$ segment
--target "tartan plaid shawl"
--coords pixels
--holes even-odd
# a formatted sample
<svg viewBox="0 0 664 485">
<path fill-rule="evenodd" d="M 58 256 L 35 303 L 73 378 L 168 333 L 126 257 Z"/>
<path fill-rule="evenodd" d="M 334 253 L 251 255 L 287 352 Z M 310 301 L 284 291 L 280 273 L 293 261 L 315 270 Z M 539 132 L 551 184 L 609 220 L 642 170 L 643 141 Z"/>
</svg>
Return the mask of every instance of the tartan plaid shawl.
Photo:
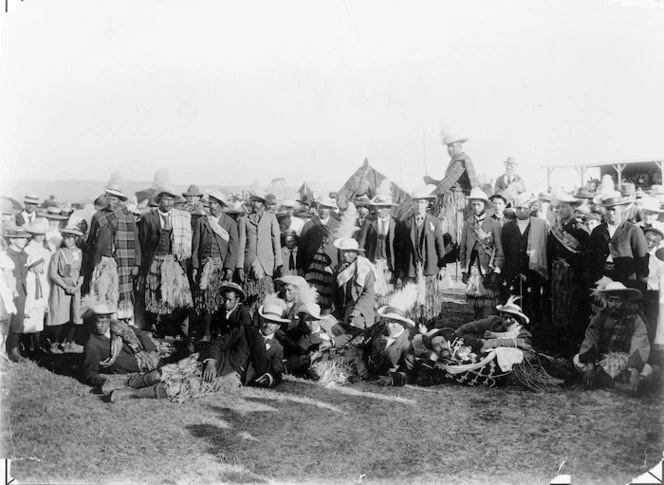
<svg viewBox="0 0 664 485">
<path fill-rule="evenodd" d="M 479 182 L 472 160 L 464 152 L 457 156 L 453 157 L 450 162 L 446 171 L 444 178 L 432 193 L 436 195 L 443 195 L 449 192 L 458 181 L 462 189 L 467 191 L 474 187 L 479 187 Z M 468 182 L 461 179 L 465 172 L 467 174 Z M 469 187 L 463 186 L 467 183 L 469 183 Z"/>
<path fill-rule="evenodd" d="M 110 225 L 113 235 L 113 252 L 118 268 L 120 301 L 131 299 L 133 289 L 131 272 L 135 263 L 136 249 L 136 243 L 135 234 L 136 226 L 135 217 L 124 206 L 112 212 L 103 212 L 98 220 L 100 227 Z"/>
</svg>

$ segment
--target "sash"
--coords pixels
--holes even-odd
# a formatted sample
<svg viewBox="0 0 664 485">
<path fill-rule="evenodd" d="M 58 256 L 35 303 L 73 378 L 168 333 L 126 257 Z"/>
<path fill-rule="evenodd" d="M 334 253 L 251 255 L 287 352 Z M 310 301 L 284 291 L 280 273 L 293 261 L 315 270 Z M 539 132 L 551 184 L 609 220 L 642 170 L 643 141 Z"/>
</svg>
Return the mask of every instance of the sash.
<svg viewBox="0 0 664 485">
<path fill-rule="evenodd" d="M 477 220 L 473 217 L 470 227 L 474 235 L 477 242 L 482 248 L 487 253 L 491 254 L 493 250 L 493 245 L 490 240 L 491 233 L 488 233 L 483 230 Z"/>
<path fill-rule="evenodd" d="M 225 241 L 229 243 L 230 236 L 228 232 L 218 223 L 217 218 L 211 215 L 208 215 L 207 218 L 211 228 L 213 232 Z"/>
<path fill-rule="evenodd" d="M 576 238 L 566 231 L 563 225 L 559 221 L 551 227 L 551 231 L 554 236 L 562 246 L 569 251 L 574 254 L 580 254 L 580 242 Z"/>
</svg>

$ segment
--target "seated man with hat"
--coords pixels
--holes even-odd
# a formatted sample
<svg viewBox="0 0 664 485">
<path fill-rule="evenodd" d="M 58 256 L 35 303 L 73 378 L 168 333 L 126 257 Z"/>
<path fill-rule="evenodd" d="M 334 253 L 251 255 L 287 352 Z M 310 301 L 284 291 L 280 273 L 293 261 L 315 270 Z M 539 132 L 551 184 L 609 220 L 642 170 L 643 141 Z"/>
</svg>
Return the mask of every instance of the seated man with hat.
<svg viewBox="0 0 664 485">
<path fill-rule="evenodd" d="M 28 223 L 34 222 L 34 221 L 37 216 L 36 210 L 40 202 L 40 199 L 38 195 L 34 193 L 27 193 L 24 198 L 24 210 L 15 215 L 15 221 L 17 226 L 22 226 Z"/>
<path fill-rule="evenodd" d="M 213 314 L 221 308 L 223 301 L 223 294 L 220 290 L 224 282 L 232 280 L 234 270 L 236 266 L 239 250 L 239 239 L 237 225 L 232 219 L 223 212 L 223 208 L 228 206 L 225 195 L 216 189 L 209 193 L 210 214 L 197 220 L 193 233 L 191 265 L 192 269 L 192 280 L 197 286 L 195 292 L 195 308 L 199 315 L 202 315 L 203 333 L 201 341 L 210 342 L 210 326 Z"/>
<path fill-rule="evenodd" d="M 653 368 L 647 363 L 650 356 L 651 348 L 648 339 L 647 330 L 634 302 L 642 297 L 638 289 L 628 288 L 622 283 L 604 279 L 594 292 L 602 302 L 604 307 L 591 319 L 578 354 L 573 359 L 576 367 L 583 375 L 584 384 L 587 388 L 598 387 L 608 387 L 636 394 L 640 391 L 643 384 L 652 378 Z"/>
<path fill-rule="evenodd" d="M 121 374 L 149 372 L 157 368 L 159 360 L 156 346 L 147 333 L 111 318 L 116 311 L 105 304 L 99 304 L 93 307 L 94 320 L 92 324 L 91 333 L 84 347 L 82 373 L 84 382 L 94 387 L 98 387 L 105 393 L 109 393 L 118 386 L 122 387 L 126 384 L 127 376 L 119 379 L 108 378 L 107 374 Z"/>
<path fill-rule="evenodd" d="M 389 304 L 378 309 L 378 315 L 384 324 L 380 333 L 369 340 L 366 344 L 365 354 L 366 366 L 370 375 L 379 376 L 378 384 L 386 386 L 400 386 L 414 382 L 416 375 L 416 366 L 410 336 L 410 329 L 415 328 L 415 322 L 406 317 L 406 313 L 415 303 L 418 294 L 411 283 L 392 296 Z"/>
<path fill-rule="evenodd" d="M 93 215 L 90 226 L 83 266 L 84 284 L 82 294 L 91 294 L 94 303 L 104 303 L 113 307 L 133 309 L 133 278 L 138 276 L 141 259 L 141 246 L 135 217 L 123 203 L 128 199 L 118 184 L 110 183 L 105 189 L 105 207 Z"/>
<path fill-rule="evenodd" d="M 215 314 L 212 323 L 212 331 L 215 335 L 228 333 L 233 329 L 238 327 L 251 326 L 251 316 L 248 308 L 243 303 L 246 297 L 245 293 L 241 286 L 233 282 L 227 282 L 223 283 L 219 289 L 223 299 L 223 309 Z"/>
<path fill-rule="evenodd" d="M 358 242 L 354 238 L 342 237 L 334 240 L 334 247 L 341 251 L 342 261 L 336 272 L 336 315 L 343 324 L 345 328 L 354 333 L 367 329 L 374 324 L 375 276 L 375 268 L 371 262 L 359 253 L 364 253 L 364 249 L 359 248 Z"/>
</svg>

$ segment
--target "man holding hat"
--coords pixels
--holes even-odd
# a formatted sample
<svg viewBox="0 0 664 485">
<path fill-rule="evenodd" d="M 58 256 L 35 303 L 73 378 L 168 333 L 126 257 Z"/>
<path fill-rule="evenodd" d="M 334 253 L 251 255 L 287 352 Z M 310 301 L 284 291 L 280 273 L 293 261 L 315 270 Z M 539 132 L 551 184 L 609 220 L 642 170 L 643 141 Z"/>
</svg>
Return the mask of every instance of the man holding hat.
<svg viewBox="0 0 664 485">
<path fill-rule="evenodd" d="M 329 197 L 321 196 L 318 200 L 318 217 L 313 217 L 305 223 L 299 240 L 297 256 L 297 265 L 299 273 L 310 283 L 316 287 L 319 293 L 319 303 L 322 308 L 331 308 L 333 299 L 334 277 L 334 270 L 338 261 L 338 251 L 333 245 L 332 237 L 334 232 L 339 226 L 339 221 L 330 213 L 334 209 L 338 209 L 336 202 Z"/>
<path fill-rule="evenodd" d="M 210 341 L 210 326 L 212 314 L 219 310 L 223 301 L 223 295 L 220 290 L 223 282 L 232 280 L 234 270 L 236 266 L 239 249 L 239 239 L 237 225 L 232 219 L 223 212 L 223 208 L 228 206 L 225 195 L 216 189 L 209 193 L 210 214 L 199 218 L 196 222 L 193 234 L 191 263 L 192 269 L 192 279 L 198 286 L 195 296 L 195 307 L 198 313 L 203 316 L 203 341 Z"/>
<path fill-rule="evenodd" d="M 557 194 L 553 204 L 557 213 L 557 221 L 552 225 L 549 237 L 548 248 L 551 264 L 551 288 L 552 334 L 548 340 L 556 350 L 568 353 L 577 349 L 581 341 L 589 314 L 590 306 L 588 289 L 592 284 L 583 272 L 583 260 L 586 254 L 590 235 L 586 227 L 574 217 L 575 208 L 581 205 L 583 201 L 567 193 L 562 192 Z"/>
<path fill-rule="evenodd" d="M 280 277 L 283 264 L 282 256 L 279 225 L 276 217 L 273 213 L 266 210 L 267 196 L 261 192 L 255 192 L 250 195 L 251 213 L 239 219 L 239 245 L 237 262 L 236 266 L 239 282 L 243 283 L 247 296 L 247 304 L 251 310 L 255 310 L 261 303 L 267 294 L 273 291 L 272 277 Z"/>
<path fill-rule="evenodd" d="M 510 156 L 504 161 L 505 169 L 505 173 L 501 175 L 497 178 L 495 183 L 494 192 L 508 192 L 514 196 L 515 196 L 526 191 L 525 184 L 521 176 L 516 173 L 516 168 L 518 164 L 515 158 Z"/>
<path fill-rule="evenodd" d="M 601 387 L 615 388 L 627 391 L 634 395 L 640 391 L 643 384 L 652 379 L 653 369 L 648 363 L 651 350 L 646 327 L 633 302 L 641 298 L 641 293 L 638 289 L 628 288 L 622 283 L 609 280 L 603 287 L 598 287 L 595 292 L 603 303 L 603 307 L 591 320 L 578 354 L 573 359 L 575 366 L 582 374 L 586 388 Z"/>
<path fill-rule="evenodd" d="M 414 281 L 422 275 L 426 283 L 426 294 L 424 306 L 421 310 L 423 318 L 430 319 L 437 317 L 440 313 L 442 307 L 442 303 L 437 286 L 437 281 L 443 279 L 446 275 L 445 256 L 447 252 L 445 246 L 441 224 L 439 219 L 427 213 L 429 205 L 436 197 L 425 190 L 415 190 L 411 195 L 416 207 L 416 213 L 404 221 L 402 234 L 403 240 L 400 246 L 403 250 L 401 267 L 404 275 L 410 281 Z"/>
<path fill-rule="evenodd" d="M 118 184 L 112 183 L 105 187 L 105 208 L 95 213 L 92 218 L 84 256 L 83 271 L 84 281 L 83 294 L 91 293 L 94 303 L 104 303 L 114 307 L 132 310 L 134 301 L 133 286 L 133 278 L 138 276 L 141 259 L 141 248 L 135 216 L 122 203 L 128 199 Z"/>
<path fill-rule="evenodd" d="M 648 247 L 643 232 L 637 225 L 623 219 L 623 208 L 632 202 L 625 199 L 618 193 L 600 195 L 599 205 L 605 209 L 605 215 L 606 221 L 595 228 L 591 234 L 588 245 L 588 255 L 585 259 L 586 264 L 585 271 L 593 282 L 598 281 L 602 276 L 606 276 L 629 287 L 639 289 L 642 293 L 646 290 L 648 271 Z"/>
<path fill-rule="evenodd" d="M 19 351 L 20 338 L 23 331 L 23 325 L 25 305 L 27 297 L 27 287 L 28 269 L 27 265 L 28 255 L 24 250 L 31 235 L 20 226 L 12 228 L 6 227 L 3 234 L 8 243 L 8 248 L 5 250 L 8 257 L 13 264 L 12 275 L 13 282 L 12 286 L 13 294 L 13 303 L 16 310 L 10 317 L 9 326 L 9 331 L 6 341 L 6 349 L 7 355 L 11 361 L 16 362 L 24 360 Z"/>
<path fill-rule="evenodd" d="M 513 205 L 516 213 L 516 220 L 506 222 L 502 229 L 501 239 L 505 258 L 503 269 L 503 275 L 507 286 L 505 290 L 510 294 L 517 295 L 523 299 L 522 304 L 525 314 L 531 319 L 537 318 L 539 322 L 548 310 L 545 299 L 549 273 L 547 242 L 549 226 L 547 221 L 531 216 L 531 210 L 533 202 L 533 195 L 525 192 L 516 197 Z"/>
<path fill-rule="evenodd" d="M 40 199 L 38 195 L 34 193 L 27 193 L 24 198 L 24 210 L 16 215 L 15 220 L 17 226 L 22 226 L 28 223 L 34 222 L 35 218 L 37 217 L 36 210 L 40 202 Z"/>
<path fill-rule="evenodd" d="M 497 294 L 504 258 L 501 237 L 501 225 L 487 216 L 486 207 L 489 202 L 487 195 L 479 188 L 473 188 L 467 198 L 471 207 L 472 215 L 465 221 L 460 242 L 460 263 L 462 270 L 462 280 L 466 285 L 466 298 L 469 304 L 474 309 L 475 318 L 488 317 L 492 312 L 496 304 Z"/>
<path fill-rule="evenodd" d="M 367 222 L 361 230 L 358 239 L 359 247 L 365 249 L 365 256 L 376 266 L 376 293 L 379 298 L 386 298 L 394 289 L 403 286 L 403 277 L 401 265 L 402 257 L 402 245 L 404 238 L 401 233 L 403 228 L 400 222 L 390 214 L 395 205 L 391 195 L 376 195 L 370 202 L 371 206 L 375 208 L 377 216 L 376 220 Z"/>
<path fill-rule="evenodd" d="M 140 241 L 143 255 L 139 282 L 139 293 L 138 302 L 147 313 L 137 312 L 136 322 L 139 328 L 145 328 L 149 317 L 151 323 L 156 322 L 159 317 L 171 316 L 180 322 L 180 331 L 185 341 L 189 342 L 189 318 L 187 309 L 192 308 L 192 299 L 190 285 L 184 266 L 192 253 L 191 213 L 172 208 L 178 194 L 172 187 L 165 185 L 155 190 L 155 196 L 158 203 L 158 208 L 143 215 L 138 225 Z"/>
<path fill-rule="evenodd" d="M 340 237 L 334 241 L 334 247 L 341 251 L 342 261 L 336 273 L 336 281 L 337 285 L 335 306 L 337 318 L 344 323 L 344 327 L 356 333 L 373 325 L 375 316 L 374 311 L 376 270 L 372 263 L 360 253 L 364 253 L 355 239 L 346 237 Z"/>
</svg>

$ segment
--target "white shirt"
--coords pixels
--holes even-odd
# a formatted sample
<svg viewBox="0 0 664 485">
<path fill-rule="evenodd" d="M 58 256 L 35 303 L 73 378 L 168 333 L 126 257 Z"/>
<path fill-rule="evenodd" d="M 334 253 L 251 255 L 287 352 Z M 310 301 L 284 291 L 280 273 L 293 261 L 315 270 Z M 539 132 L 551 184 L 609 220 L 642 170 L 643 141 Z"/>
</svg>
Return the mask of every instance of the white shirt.
<svg viewBox="0 0 664 485">
<path fill-rule="evenodd" d="M 378 221 L 379 229 L 379 235 L 387 235 L 389 231 L 389 218 L 381 219 L 380 218 L 376 221 Z"/>
<path fill-rule="evenodd" d="M 305 221 L 299 217 L 291 216 L 290 221 L 291 219 L 291 221 L 289 229 L 295 231 L 295 233 L 299 236 L 305 223 Z"/>
<path fill-rule="evenodd" d="M 320 221 L 323 225 L 327 225 L 329 221 L 330 217 L 328 216 L 327 218 L 323 219 L 321 217 Z"/>
<path fill-rule="evenodd" d="M 158 209 L 160 224 L 160 226 L 163 230 L 164 226 L 164 221 L 169 221 L 170 223 L 171 219 L 171 215 L 170 211 L 166 213 L 162 212 Z M 172 226 L 172 222 L 171 222 L 171 226 Z"/>
<path fill-rule="evenodd" d="M 402 328 L 401 330 L 394 335 L 392 336 L 388 336 L 387 342 L 385 347 L 386 349 L 391 345 L 404 333 L 405 329 L 406 328 Z"/>
<path fill-rule="evenodd" d="M 28 214 L 25 210 L 21 212 L 23 219 L 28 223 L 33 223 L 36 217 L 36 212 L 32 212 L 31 214 Z"/>
</svg>

